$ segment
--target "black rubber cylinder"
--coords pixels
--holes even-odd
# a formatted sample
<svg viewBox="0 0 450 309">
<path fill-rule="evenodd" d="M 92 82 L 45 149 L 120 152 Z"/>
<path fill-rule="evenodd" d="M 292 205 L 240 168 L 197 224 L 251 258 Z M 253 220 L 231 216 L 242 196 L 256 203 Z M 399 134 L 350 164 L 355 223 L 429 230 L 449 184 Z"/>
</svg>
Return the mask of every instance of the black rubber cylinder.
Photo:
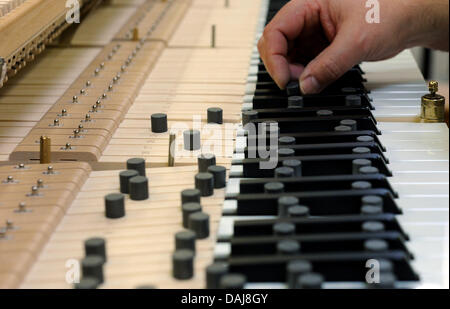
<svg viewBox="0 0 450 309">
<path fill-rule="evenodd" d="M 102 257 L 104 262 L 108 261 L 107 260 L 106 249 L 106 242 L 104 238 L 96 237 L 95 238 L 91 238 L 86 240 L 84 243 L 85 252 L 85 256 L 92 256 L 90 255 L 98 256 Z"/>
<path fill-rule="evenodd" d="M 198 157 L 197 162 L 198 160 L 198 169 L 199 173 L 203 173 L 207 172 L 209 167 L 215 165 L 216 165 L 216 156 L 213 154 L 200 154 Z"/>
<path fill-rule="evenodd" d="M 356 175 L 360 174 L 360 168 L 368 166 L 371 166 L 371 161 L 366 159 L 356 159 L 352 161 L 352 174 Z"/>
<path fill-rule="evenodd" d="M 279 198 L 278 199 L 278 216 L 281 217 L 287 217 L 288 215 L 288 211 L 290 207 L 295 206 L 299 204 L 299 199 L 293 196 L 283 196 Z"/>
<path fill-rule="evenodd" d="M 151 128 L 153 133 L 164 133 L 168 131 L 168 124 L 167 115 L 163 113 L 157 113 L 151 115 Z"/>
<path fill-rule="evenodd" d="M 145 165 L 145 159 L 141 158 L 132 158 L 128 160 L 127 161 L 127 170 L 134 170 L 138 171 L 139 175 L 142 176 L 146 176 Z"/>
<path fill-rule="evenodd" d="M 303 108 L 304 106 L 304 98 L 301 96 L 289 96 L 288 99 L 288 108 Z"/>
<path fill-rule="evenodd" d="M 277 251 L 279 254 L 286 255 L 294 255 L 300 253 L 300 245 L 297 241 L 288 239 L 290 240 L 282 240 L 277 243 Z"/>
<path fill-rule="evenodd" d="M 293 159 L 289 159 L 287 160 L 283 160 L 282 164 L 284 168 L 285 167 L 292 168 L 294 171 L 294 177 L 301 177 L 302 175 L 302 164 L 300 160 Z"/>
<path fill-rule="evenodd" d="M 210 236 L 210 218 L 208 214 L 201 212 L 194 212 L 196 213 L 192 213 L 189 217 L 188 222 L 189 229 L 195 233 L 197 239 L 204 239 Z"/>
<path fill-rule="evenodd" d="M 284 191 L 284 184 L 279 182 L 269 182 L 264 185 L 264 189 L 265 193 L 272 194 L 276 194 L 283 193 Z"/>
<path fill-rule="evenodd" d="M 229 267 L 227 263 L 219 262 L 215 262 L 207 267 L 206 270 L 206 288 L 209 289 L 219 289 L 220 287 L 220 282 L 223 276 L 227 274 L 229 270 Z"/>
<path fill-rule="evenodd" d="M 102 257 L 98 256 L 87 256 L 81 261 L 82 273 L 83 278 L 86 278 L 91 277 L 97 279 L 99 283 L 100 284 L 104 282 L 103 267 L 104 261 Z"/>
<path fill-rule="evenodd" d="M 85 277 L 87 278 L 82 278 L 78 284 L 77 282 L 74 286 L 74 289 L 97 289 L 99 283 L 98 279 L 90 277 Z"/>
<path fill-rule="evenodd" d="M 345 97 L 345 105 L 349 107 L 358 107 L 362 105 L 362 101 L 361 96 L 357 95 L 349 95 Z"/>
<path fill-rule="evenodd" d="M 310 213 L 310 211 L 308 207 L 301 205 L 295 205 L 288 208 L 288 216 L 294 218 L 304 217 L 308 217 Z"/>
<path fill-rule="evenodd" d="M 172 258 L 172 269 L 174 278 L 180 280 L 184 280 L 191 279 L 194 274 L 194 252 L 191 250 L 184 249 L 180 250 L 177 250 L 173 253 Z"/>
<path fill-rule="evenodd" d="M 107 218 L 114 219 L 121 218 L 125 216 L 125 207 L 124 196 L 123 194 L 119 194 L 113 193 L 115 194 L 110 194 L 106 195 L 104 199 L 105 201 L 105 215 Z"/>
<path fill-rule="evenodd" d="M 243 289 L 245 285 L 247 280 L 245 276 L 240 274 L 227 274 L 223 276 L 222 277 L 220 281 L 220 288 L 223 289 Z"/>
<path fill-rule="evenodd" d="M 223 111 L 221 108 L 215 107 L 211 107 L 213 108 L 208 108 L 207 113 L 207 121 L 208 123 L 223 124 Z"/>
<path fill-rule="evenodd" d="M 251 111 L 246 111 L 242 112 L 242 123 L 244 127 L 252 120 L 254 120 L 258 118 L 258 112 L 254 110 L 249 110 Z"/>
<path fill-rule="evenodd" d="M 295 234 L 295 229 L 296 229 L 294 224 L 287 222 L 280 222 L 273 225 L 273 231 L 274 235 L 279 236 L 290 236 Z"/>
<path fill-rule="evenodd" d="M 182 205 L 182 213 L 183 223 L 183 227 L 188 228 L 189 228 L 189 216 L 194 213 L 203 211 L 202 210 L 202 206 L 198 203 L 193 202 L 189 203 L 186 203 Z"/>
<path fill-rule="evenodd" d="M 194 232 L 189 230 L 184 230 L 186 231 L 181 231 L 175 234 L 175 246 L 176 250 L 186 249 L 191 250 L 194 252 L 196 251 L 196 236 Z"/>
<path fill-rule="evenodd" d="M 120 172 L 119 176 L 120 180 L 120 192 L 126 194 L 130 193 L 129 192 L 129 180 L 134 177 L 137 176 L 139 176 L 139 172 L 135 170 L 128 170 Z"/>
<path fill-rule="evenodd" d="M 279 149 L 278 150 L 278 156 L 283 158 L 295 156 L 295 150 L 290 148 L 281 148 Z"/>
<path fill-rule="evenodd" d="M 288 96 L 297 96 L 301 94 L 300 88 L 299 81 L 291 81 L 287 84 L 286 88 L 286 92 Z"/>
<path fill-rule="evenodd" d="M 199 150 L 201 147 L 201 137 L 200 139 L 201 134 L 200 131 L 196 130 L 187 130 L 183 132 L 184 144 L 184 149 L 190 151 Z"/>
<path fill-rule="evenodd" d="M 148 186 L 148 179 L 144 176 L 138 176 L 131 178 L 129 181 L 129 189 L 130 199 L 133 200 L 139 201 L 148 199 L 149 195 Z"/>
<path fill-rule="evenodd" d="M 284 136 L 279 138 L 279 145 L 294 145 L 296 143 L 296 139 L 294 137 L 288 136 Z"/>
<path fill-rule="evenodd" d="M 294 171 L 292 168 L 288 167 L 279 167 L 275 169 L 275 178 L 286 178 L 293 177 L 294 175 Z"/>
<path fill-rule="evenodd" d="M 205 197 L 213 195 L 214 191 L 214 176 L 210 173 L 198 173 L 195 177 L 195 187 L 201 192 L 201 196 Z"/>
<path fill-rule="evenodd" d="M 321 289 L 324 282 L 325 281 L 323 276 L 319 274 L 315 273 L 305 273 L 307 274 L 303 274 L 298 278 L 297 283 L 297 288 L 302 289 Z"/>
<path fill-rule="evenodd" d="M 225 187 L 226 185 L 226 168 L 222 166 L 213 165 L 213 166 L 208 167 L 208 173 L 212 174 L 214 178 L 214 188 L 216 189 L 220 189 Z"/>
<path fill-rule="evenodd" d="M 196 189 L 186 189 L 181 192 L 181 200 L 182 204 L 188 203 L 191 202 L 200 203 L 201 198 L 201 194 L 200 190 Z"/>
<path fill-rule="evenodd" d="M 293 289 L 296 287 L 297 279 L 298 281 L 299 276 L 312 271 L 312 263 L 306 260 L 295 260 L 290 262 L 287 265 L 287 280 L 288 288 Z"/>
</svg>

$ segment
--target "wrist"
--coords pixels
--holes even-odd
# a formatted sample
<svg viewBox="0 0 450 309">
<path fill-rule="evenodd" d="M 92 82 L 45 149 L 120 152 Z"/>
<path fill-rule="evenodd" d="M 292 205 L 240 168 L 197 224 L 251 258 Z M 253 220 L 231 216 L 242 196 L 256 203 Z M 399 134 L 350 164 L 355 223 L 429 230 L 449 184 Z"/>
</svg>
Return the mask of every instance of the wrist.
<svg viewBox="0 0 450 309">
<path fill-rule="evenodd" d="M 406 39 L 406 48 L 420 46 L 437 49 L 443 49 L 448 48 L 448 0 L 409 0 L 407 1 L 401 1 L 407 6 L 406 10 L 407 14 L 405 14 L 407 19 L 404 24 L 407 29 L 408 36 Z"/>
</svg>

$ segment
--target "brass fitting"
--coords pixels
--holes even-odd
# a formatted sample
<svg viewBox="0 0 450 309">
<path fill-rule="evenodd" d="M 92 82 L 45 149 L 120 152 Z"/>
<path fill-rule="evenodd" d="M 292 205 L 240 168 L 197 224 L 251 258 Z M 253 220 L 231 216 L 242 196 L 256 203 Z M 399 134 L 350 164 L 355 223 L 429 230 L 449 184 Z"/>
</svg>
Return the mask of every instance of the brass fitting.
<svg viewBox="0 0 450 309">
<path fill-rule="evenodd" d="M 430 81 L 428 85 L 430 93 L 422 96 L 421 105 L 421 116 L 422 122 L 445 122 L 445 98 L 437 93 L 438 89 L 438 81 Z"/>
</svg>

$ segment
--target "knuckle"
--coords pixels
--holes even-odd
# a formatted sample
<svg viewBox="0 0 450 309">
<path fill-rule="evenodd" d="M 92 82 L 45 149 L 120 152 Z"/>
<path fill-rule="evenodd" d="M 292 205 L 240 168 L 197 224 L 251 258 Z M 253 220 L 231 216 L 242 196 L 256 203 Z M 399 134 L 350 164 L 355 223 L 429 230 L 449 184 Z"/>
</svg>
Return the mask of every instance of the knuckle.
<svg viewBox="0 0 450 309">
<path fill-rule="evenodd" d="M 263 48 L 264 43 L 264 39 L 265 38 L 261 37 L 258 42 L 257 45 L 259 51 L 261 51 Z"/>
</svg>

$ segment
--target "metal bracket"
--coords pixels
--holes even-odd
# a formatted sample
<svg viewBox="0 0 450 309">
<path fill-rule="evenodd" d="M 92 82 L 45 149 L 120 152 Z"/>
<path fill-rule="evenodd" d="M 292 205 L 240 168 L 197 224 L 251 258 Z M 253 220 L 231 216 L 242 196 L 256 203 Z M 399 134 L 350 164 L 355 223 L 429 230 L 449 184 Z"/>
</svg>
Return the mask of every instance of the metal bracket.
<svg viewBox="0 0 450 309">
<path fill-rule="evenodd" d="M 6 77 L 7 71 L 6 61 L 2 58 L 0 56 L 0 88 L 4 87 L 3 86 L 5 77 Z"/>
</svg>

